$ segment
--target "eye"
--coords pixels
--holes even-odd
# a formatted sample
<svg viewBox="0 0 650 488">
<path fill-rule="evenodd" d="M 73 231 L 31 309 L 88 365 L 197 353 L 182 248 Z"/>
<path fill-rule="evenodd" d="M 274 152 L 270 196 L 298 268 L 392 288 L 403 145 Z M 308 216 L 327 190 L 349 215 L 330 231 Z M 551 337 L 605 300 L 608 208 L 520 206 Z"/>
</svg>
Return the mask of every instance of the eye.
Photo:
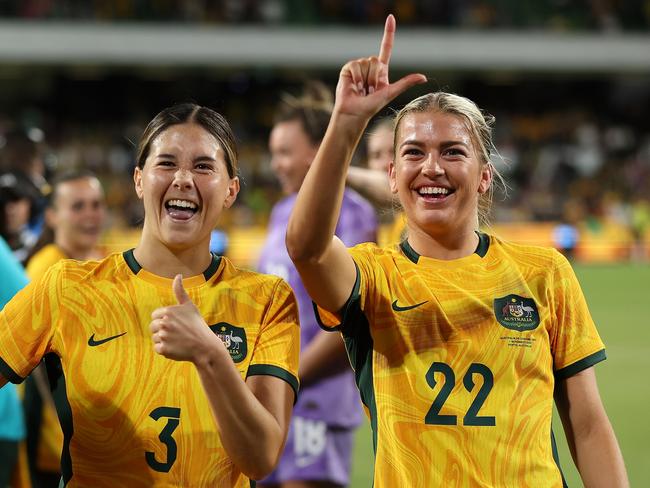
<svg viewBox="0 0 650 488">
<path fill-rule="evenodd" d="M 198 163 L 195 165 L 195 169 L 202 172 L 207 172 L 212 171 L 214 170 L 214 166 L 212 164 L 208 163 Z"/>
<path fill-rule="evenodd" d="M 463 149 L 456 147 L 452 147 L 443 151 L 443 155 L 454 157 L 466 157 L 466 153 Z"/>
<path fill-rule="evenodd" d="M 415 147 L 407 147 L 402 150 L 402 156 L 406 157 L 410 156 L 412 157 L 416 157 L 421 155 L 425 153 L 419 148 Z"/>
<path fill-rule="evenodd" d="M 175 163 L 171 161 L 167 160 L 161 160 L 157 162 L 157 166 L 167 167 L 171 167 L 175 166 Z"/>
</svg>

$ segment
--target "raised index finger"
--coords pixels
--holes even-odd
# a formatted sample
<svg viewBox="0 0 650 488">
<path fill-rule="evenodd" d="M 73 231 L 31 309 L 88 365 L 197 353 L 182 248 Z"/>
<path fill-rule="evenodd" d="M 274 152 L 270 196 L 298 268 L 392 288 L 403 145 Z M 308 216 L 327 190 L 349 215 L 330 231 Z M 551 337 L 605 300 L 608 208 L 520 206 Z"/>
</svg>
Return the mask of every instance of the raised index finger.
<svg viewBox="0 0 650 488">
<path fill-rule="evenodd" d="M 379 56 L 378 58 L 381 63 L 388 65 L 391 55 L 393 44 L 396 27 L 396 22 L 394 17 L 391 13 L 386 20 L 384 32 L 381 44 Z"/>
</svg>

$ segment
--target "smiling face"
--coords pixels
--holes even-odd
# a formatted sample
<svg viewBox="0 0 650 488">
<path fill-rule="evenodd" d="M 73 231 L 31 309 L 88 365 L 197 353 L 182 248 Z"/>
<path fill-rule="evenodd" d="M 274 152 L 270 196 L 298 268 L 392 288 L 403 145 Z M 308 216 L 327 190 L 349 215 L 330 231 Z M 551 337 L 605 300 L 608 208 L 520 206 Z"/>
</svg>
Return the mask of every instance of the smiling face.
<svg viewBox="0 0 650 488">
<path fill-rule="evenodd" d="M 56 240 L 62 239 L 70 248 L 86 252 L 93 249 L 96 245 L 101 233 L 105 217 L 105 206 L 103 190 L 99 181 L 93 177 L 83 177 L 62 182 L 57 185 L 52 205 L 46 212 L 47 223 L 54 229 Z"/>
<path fill-rule="evenodd" d="M 407 113 L 401 120 L 396 139 L 396 159 L 389 169 L 391 190 L 398 195 L 411 225 L 434 237 L 452 232 L 466 232 L 477 228 L 478 197 L 489 189 L 492 175 L 488 165 L 480 160 L 468 127 L 460 116 L 436 111 Z"/>
<path fill-rule="evenodd" d="M 136 168 L 134 178 L 137 195 L 144 201 L 145 215 L 143 237 L 156 239 L 171 249 L 184 249 L 201 245 L 208 247 L 211 232 L 215 226 L 224 207 L 229 208 L 234 202 L 239 189 L 238 177 L 229 177 L 223 149 L 215 137 L 198 124 L 184 123 L 168 127 L 152 141 L 143 168 Z"/>
<path fill-rule="evenodd" d="M 281 185 L 282 189 L 285 194 L 297 193 L 317 152 L 318 147 L 311 143 L 299 120 L 291 120 L 277 123 L 272 129 L 269 140 L 269 149 L 271 153 L 271 166 Z"/>
</svg>

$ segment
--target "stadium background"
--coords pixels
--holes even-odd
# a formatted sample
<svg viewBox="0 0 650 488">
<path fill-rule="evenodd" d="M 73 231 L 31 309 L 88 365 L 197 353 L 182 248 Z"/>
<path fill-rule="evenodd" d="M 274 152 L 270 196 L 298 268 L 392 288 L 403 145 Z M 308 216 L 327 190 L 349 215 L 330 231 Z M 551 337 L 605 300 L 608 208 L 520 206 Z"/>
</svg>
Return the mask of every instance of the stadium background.
<svg viewBox="0 0 650 488">
<path fill-rule="evenodd" d="M 603 399 L 621 444 L 633 487 L 650 485 L 647 409 L 650 402 L 650 385 L 644 373 L 650 365 L 650 265 L 650 6 L 649 0 L 607 1 L 430 0 L 320 1 L 280 0 L 164 1 L 0 0 L 0 162 L 5 135 L 19 130 L 46 146 L 49 171 L 85 166 L 98 173 L 106 189 L 111 218 L 103 243 L 116 250 L 132 244 L 143 212 L 132 190 L 133 146 L 147 121 L 161 108 L 187 99 L 216 108 L 229 119 L 239 140 L 242 189 L 238 202 L 220 225 L 229 237 L 229 255 L 241 265 L 254 267 L 271 206 L 281 196 L 269 168 L 266 141 L 281 92 L 298 92 L 304 80 L 317 77 L 333 87 L 340 67 L 347 59 L 375 53 L 386 13 L 396 13 L 398 30 L 392 64 L 394 76 L 414 70 L 426 73 L 431 82 L 411 91 L 391 106 L 397 107 L 420 93 L 442 89 L 466 95 L 496 117 L 496 146 L 508 164 L 501 167 L 511 185 L 508 200 L 496 199 L 493 232 L 513 240 L 553 245 L 553 230 L 562 222 L 578 228 L 580 239 L 576 252 L 576 268 L 597 324 L 608 347 L 609 360 L 597 368 Z M 367 425 L 358 436 L 352 486 L 370 486 L 372 455 Z M 580 485 L 565 446 L 561 446 L 562 464 L 571 487 Z"/>
</svg>

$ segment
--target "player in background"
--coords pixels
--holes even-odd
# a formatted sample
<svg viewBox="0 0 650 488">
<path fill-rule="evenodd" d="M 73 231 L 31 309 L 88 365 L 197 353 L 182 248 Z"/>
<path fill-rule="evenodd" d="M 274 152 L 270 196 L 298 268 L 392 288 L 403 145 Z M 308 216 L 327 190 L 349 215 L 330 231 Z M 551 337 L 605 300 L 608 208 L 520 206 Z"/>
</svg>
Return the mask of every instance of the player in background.
<svg viewBox="0 0 650 488">
<path fill-rule="evenodd" d="M 358 191 L 372 201 L 384 225 L 379 235 L 379 244 L 382 246 L 397 245 L 403 240 L 406 229 L 405 217 L 395 195 L 391 192 L 388 174 L 390 165 L 393 160 L 393 117 L 378 119 L 367 132 L 366 140 L 367 168 L 355 166 L 349 166 L 346 180 L 347 185 Z"/>
<path fill-rule="evenodd" d="M 290 284 L 296 296 L 300 313 L 301 353 L 299 376 L 301 383 L 301 394 L 294 408 L 287 444 L 277 468 L 272 475 L 263 481 L 263 486 L 302 487 L 325 487 L 346 486 L 349 482 L 354 429 L 362 422 L 362 412 L 354 379 L 341 337 L 321 331 L 316 321 L 312 303 L 286 250 L 285 239 L 287 224 L 299 189 L 314 157 L 327 127 L 332 107 L 332 94 L 324 84 L 313 81 L 305 85 L 304 95 L 299 98 L 285 96 L 278 110 L 269 140 L 272 168 L 281 184 L 285 196 L 272 210 L 267 238 L 261 254 L 259 271 L 281 276 Z M 336 235 L 348 245 L 376 240 L 377 222 L 373 208 L 365 199 L 351 189 L 346 189 L 343 195 L 340 214 L 335 230 Z"/>
<path fill-rule="evenodd" d="M 626 487 L 628 482 L 620 450 L 599 396 L 593 365 L 606 357 L 576 277 L 566 259 L 554 249 L 515 245 L 478 231 L 479 218 L 486 217 L 492 184 L 497 175 L 491 163 L 491 121 L 469 99 L 442 92 L 421 96 L 404 107 L 396 117 L 394 161 L 390 169 L 391 190 L 398 195 L 407 217 L 409 237 L 397 248 L 384 249 L 368 244 L 348 248 L 333 235 L 348 165 L 364 128 L 373 115 L 402 92 L 426 78 L 414 73 L 390 84 L 387 70 L 395 31 L 395 18 L 388 16 L 379 56 L 351 61 L 340 72 L 332 121 L 299 193 L 287 230 L 287 248 L 312 298 L 318 305 L 323 326 L 342 331 L 356 374 L 362 399 L 370 412 L 376 450 L 374 484 L 375 488 L 423 486 L 517 486 L 558 487 L 564 484 L 552 438 L 551 424 L 554 394 L 575 463 L 586 487 Z"/>
<path fill-rule="evenodd" d="M 223 211 L 232 205 L 238 193 L 237 154 L 233 135 L 227 121 L 215 111 L 193 104 L 181 104 L 163 110 L 149 123 L 139 144 L 134 179 L 136 193 L 145 206 L 145 219 L 138 247 L 97 261 L 62 260 L 20 292 L 0 313 L 0 383 L 22 381 L 44 356 L 51 378 L 57 378 L 53 393 L 64 434 L 62 461 L 63 486 L 187 486 L 250 487 L 251 479 L 262 478 L 272 470 L 280 456 L 298 386 L 299 329 L 297 307 L 289 286 L 280 279 L 238 269 L 226 259 L 209 252 L 210 234 Z"/>
<path fill-rule="evenodd" d="M 381 211 L 391 210 L 394 200 L 394 196 L 390 190 L 388 175 L 389 166 L 393 158 L 393 122 L 391 117 L 379 119 L 368 130 L 365 138 L 366 146 L 366 167 L 354 166 L 349 167 L 346 181 L 348 185 L 370 199 L 375 206 Z"/>
<path fill-rule="evenodd" d="M 27 261 L 26 272 L 31 281 L 39 280 L 54 264 L 63 259 L 72 259 L 83 261 L 102 258 L 105 254 L 97 247 L 106 216 L 104 193 L 99 180 L 90 171 L 74 171 L 62 174 L 54 179 L 46 207 L 42 232 Z M 36 368 L 25 381 L 24 401 L 27 429 L 27 449 L 29 469 L 33 487 L 58 487 L 60 477 L 60 457 L 63 445 L 63 436 L 48 383 L 45 367 L 41 365 Z"/>
</svg>

